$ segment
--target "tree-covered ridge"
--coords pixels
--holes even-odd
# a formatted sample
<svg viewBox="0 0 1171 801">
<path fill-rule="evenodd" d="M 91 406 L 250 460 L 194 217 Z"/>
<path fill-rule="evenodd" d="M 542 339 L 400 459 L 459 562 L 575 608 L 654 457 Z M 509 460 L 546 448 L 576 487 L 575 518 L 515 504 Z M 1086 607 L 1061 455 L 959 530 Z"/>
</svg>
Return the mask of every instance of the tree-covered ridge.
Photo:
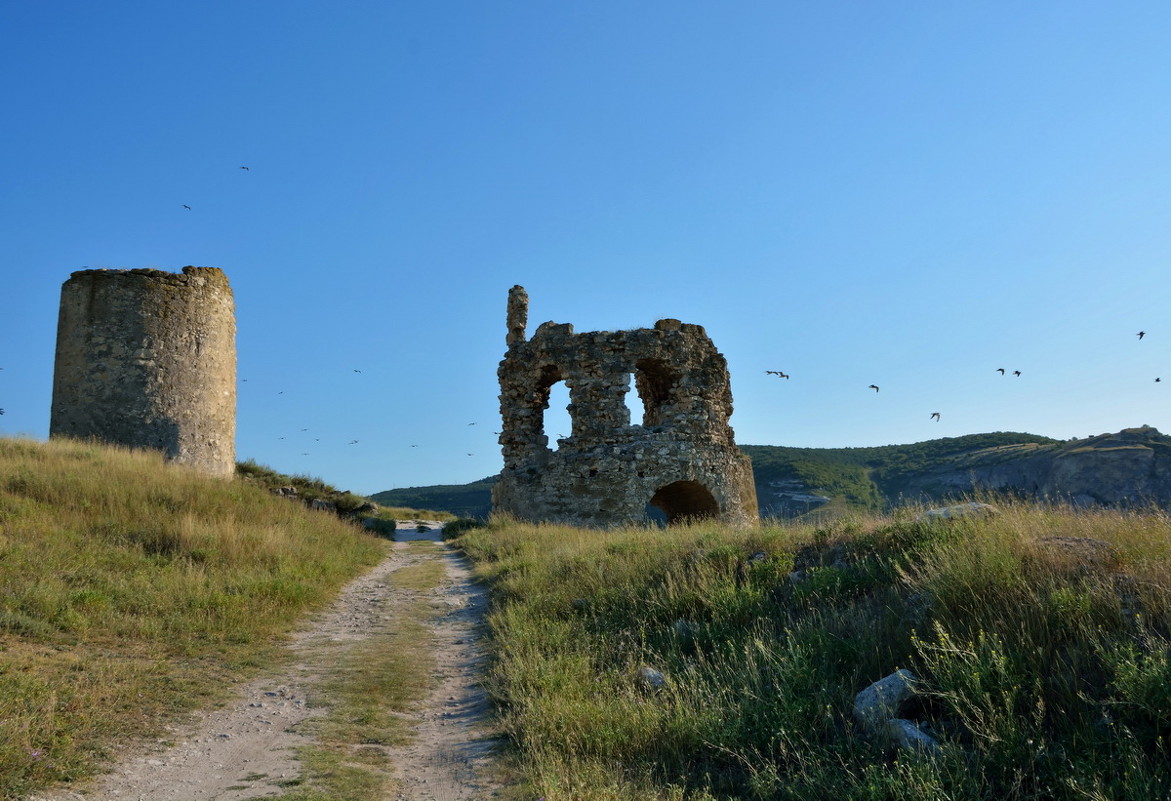
<svg viewBox="0 0 1171 801">
<path fill-rule="evenodd" d="M 752 461 L 762 514 L 766 516 L 783 516 L 804 512 L 825 502 L 813 500 L 813 496 L 836 499 L 851 507 L 878 510 L 897 502 L 908 478 L 978 454 L 983 463 L 996 459 L 995 451 L 1002 450 L 1004 459 L 1015 458 L 1029 452 L 1056 446 L 1058 441 L 1043 436 L 1013 432 L 994 432 L 933 440 L 905 445 L 830 449 L 756 445 L 745 445 L 740 448 Z M 379 504 L 443 510 L 464 517 L 486 518 L 491 511 L 491 489 L 496 477 L 491 476 L 465 485 L 438 485 L 387 490 L 369 496 Z M 782 508 L 775 502 L 778 492 L 809 499 Z"/>
<path fill-rule="evenodd" d="M 383 505 L 437 510 L 451 513 L 461 517 L 486 518 L 491 511 L 491 488 L 498 477 L 491 476 L 465 485 L 439 485 L 386 490 L 369 496 L 371 500 Z"/>
<path fill-rule="evenodd" d="M 831 449 L 744 445 L 740 449 L 752 459 L 761 506 L 767 508 L 769 498 L 778 482 L 800 482 L 806 491 L 832 497 L 841 497 L 852 505 L 875 509 L 881 508 L 897 499 L 902 481 L 906 476 L 920 473 L 970 453 L 1004 448 L 1007 453 L 1020 453 L 1020 449 L 1057 444 L 1056 440 L 1042 436 L 1016 432 L 995 432 L 932 440 L 913 444 Z"/>
</svg>

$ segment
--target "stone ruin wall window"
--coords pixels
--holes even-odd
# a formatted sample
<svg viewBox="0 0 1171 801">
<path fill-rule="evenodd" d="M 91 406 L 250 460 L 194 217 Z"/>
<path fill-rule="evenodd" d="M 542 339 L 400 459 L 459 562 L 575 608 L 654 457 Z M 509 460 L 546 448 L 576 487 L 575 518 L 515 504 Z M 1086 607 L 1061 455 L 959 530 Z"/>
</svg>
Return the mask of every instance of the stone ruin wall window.
<svg viewBox="0 0 1171 801">
<path fill-rule="evenodd" d="M 558 450 L 557 439 L 572 435 L 573 420 L 568 408 L 569 404 L 569 390 L 563 370 L 555 365 L 546 365 L 541 368 L 535 389 L 535 396 L 539 405 L 537 409 L 540 428 L 536 435 L 539 442 L 541 435 L 545 437 L 544 446 L 552 450 Z"/>
<path fill-rule="evenodd" d="M 635 386 L 643 407 L 643 418 L 640 422 L 647 427 L 667 425 L 671 422 L 670 417 L 671 409 L 676 399 L 676 391 L 679 381 L 679 373 L 663 360 L 654 358 L 646 358 L 636 361 Z"/>
</svg>

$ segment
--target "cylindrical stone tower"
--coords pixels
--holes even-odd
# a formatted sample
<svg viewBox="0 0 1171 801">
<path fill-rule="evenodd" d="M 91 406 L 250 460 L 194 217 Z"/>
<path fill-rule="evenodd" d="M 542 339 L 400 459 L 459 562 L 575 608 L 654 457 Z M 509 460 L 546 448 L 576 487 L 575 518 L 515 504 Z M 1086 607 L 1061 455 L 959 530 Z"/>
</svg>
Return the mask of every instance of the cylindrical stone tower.
<svg viewBox="0 0 1171 801">
<path fill-rule="evenodd" d="M 218 268 L 188 266 L 179 274 L 147 269 L 78 271 L 63 284 L 58 329 L 50 429 L 50 436 L 90 438 L 130 447 L 162 450 L 167 459 L 219 476 L 233 476 L 235 466 L 236 364 L 234 300 L 226 275 Z"/>
</svg>

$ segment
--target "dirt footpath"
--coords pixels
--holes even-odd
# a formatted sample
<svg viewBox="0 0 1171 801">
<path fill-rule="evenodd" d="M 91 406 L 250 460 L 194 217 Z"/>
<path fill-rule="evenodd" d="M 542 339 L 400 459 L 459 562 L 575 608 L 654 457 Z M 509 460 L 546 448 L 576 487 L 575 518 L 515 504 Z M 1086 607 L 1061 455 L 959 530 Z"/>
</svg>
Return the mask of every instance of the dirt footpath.
<svg viewBox="0 0 1171 801">
<path fill-rule="evenodd" d="M 497 795 L 490 771 L 493 747 L 487 697 L 478 684 L 481 658 L 477 632 L 486 606 L 485 592 L 472 582 L 469 564 L 445 544 L 441 553 L 416 553 L 406 539 L 440 540 L 440 523 L 429 523 L 426 531 L 398 532 L 393 550 L 381 564 L 346 587 L 335 604 L 293 640 L 291 665 L 278 676 L 261 677 L 242 686 L 237 697 L 222 708 L 198 713 L 191 722 L 144 752 L 127 755 L 109 774 L 83 786 L 36 796 L 29 801 L 124 801 L 128 800 L 225 801 L 280 797 L 302 772 L 296 756 L 298 747 L 313 744 L 312 737 L 298 732 L 307 718 L 325 714 L 329 701 L 317 688 L 339 648 L 351 646 L 382 627 L 405 598 L 419 599 L 418 591 L 396 589 L 386 580 L 395 570 L 430 559 L 443 559 L 447 576 L 432 598 L 450 609 L 429 624 L 437 667 L 438 688 L 411 714 L 415 735 L 411 745 L 386 749 L 400 785 L 393 801 L 483 801 Z"/>
</svg>

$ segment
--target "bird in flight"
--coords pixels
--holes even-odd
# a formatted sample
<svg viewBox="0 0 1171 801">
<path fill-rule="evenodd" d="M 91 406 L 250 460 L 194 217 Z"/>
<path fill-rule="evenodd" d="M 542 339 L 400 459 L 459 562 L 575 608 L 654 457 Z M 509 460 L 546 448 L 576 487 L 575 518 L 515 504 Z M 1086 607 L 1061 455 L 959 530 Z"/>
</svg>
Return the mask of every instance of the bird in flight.
<svg viewBox="0 0 1171 801">
<path fill-rule="evenodd" d="M 781 378 L 789 379 L 790 376 L 781 371 L 766 370 L 765 373 L 775 375 Z"/>
<path fill-rule="evenodd" d="M 1013 375 L 1018 377 L 1022 375 L 1021 371 L 1017 370 L 1013 370 Z"/>
<path fill-rule="evenodd" d="M 191 210 L 191 208 L 190 206 L 186 204 L 182 204 L 182 207 L 187 210 Z"/>
<path fill-rule="evenodd" d="M 938 422 L 940 419 L 940 414 L 939 412 L 935 412 L 931 414 L 931 418 Z"/>
<path fill-rule="evenodd" d="M 1153 380 L 1157 383 L 1161 382 L 1161 378 L 1159 377 L 1157 377 Z M 0 414 L 2 414 L 2 410 L 0 410 Z"/>
<path fill-rule="evenodd" d="M 477 424 L 476 422 L 470 422 L 466 425 L 471 426 L 473 426 Z"/>
<path fill-rule="evenodd" d="M 867 388 L 873 389 L 876 393 L 879 392 L 879 386 L 872 384 Z"/>
<path fill-rule="evenodd" d="M 1140 341 L 1145 335 L 1146 331 L 1141 331 L 1137 333 L 1137 337 L 1138 337 Z"/>
<path fill-rule="evenodd" d="M 1005 368 L 997 368 L 997 372 L 998 372 L 1002 375 L 1006 374 L 1005 373 Z"/>
<path fill-rule="evenodd" d="M 245 171 L 249 171 L 251 169 L 247 166 L 240 166 L 240 169 Z"/>
<path fill-rule="evenodd" d="M 352 440 L 349 444 L 354 445 L 352 444 L 356 444 L 360 441 L 356 440 Z"/>
<path fill-rule="evenodd" d="M 0 408 L 0 415 L 3 415 L 4 413 L 4 409 L 2 408 Z"/>
</svg>

